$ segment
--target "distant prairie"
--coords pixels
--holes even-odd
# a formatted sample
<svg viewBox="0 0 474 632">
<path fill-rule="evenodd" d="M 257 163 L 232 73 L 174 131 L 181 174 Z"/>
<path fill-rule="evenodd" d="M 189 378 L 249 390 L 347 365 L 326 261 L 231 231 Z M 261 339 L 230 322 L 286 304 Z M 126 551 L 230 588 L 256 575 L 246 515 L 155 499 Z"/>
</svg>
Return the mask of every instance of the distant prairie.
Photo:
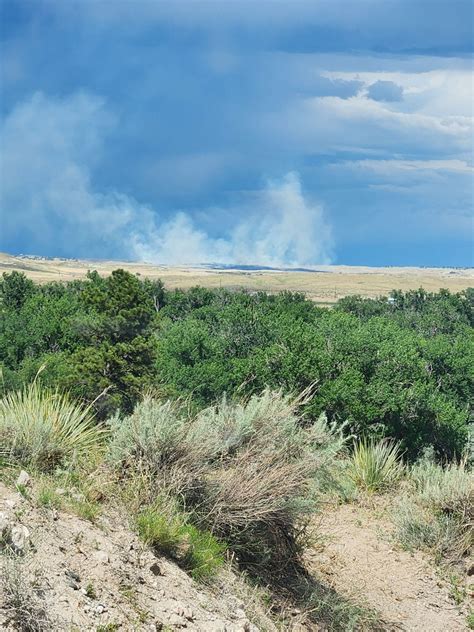
<svg viewBox="0 0 474 632">
<path fill-rule="evenodd" d="M 0 252 L 0 272 L 22 271 L 30 278 L 38 282 L 63 281 L 83 278 L 89 270 L 96 270 L 103 275 L 109 275 L 114 269 L 122 268 L 138 275 L 153 279 L 161 278 L 168 288 L 189 288 L 196 285 L 211 288 L 247 289 L 251 291 L 277 292 L 282 291 L 302 292 L 317 303 L 330 304 L 347 295 L 356 294 L 367 297 L 373 297 L 386 294 L 393 290 L 406 290 L 422 288 L 433 293 L 443 287 L 455 293 L 474 286 L 474 268 L 380 267 L 333 265 L 293 269 L 251 265 L 205 264 L 193 266 L 174 266 L 125 261 L 48 258 L 31 255 L 14 256 Z"/>
</svg>

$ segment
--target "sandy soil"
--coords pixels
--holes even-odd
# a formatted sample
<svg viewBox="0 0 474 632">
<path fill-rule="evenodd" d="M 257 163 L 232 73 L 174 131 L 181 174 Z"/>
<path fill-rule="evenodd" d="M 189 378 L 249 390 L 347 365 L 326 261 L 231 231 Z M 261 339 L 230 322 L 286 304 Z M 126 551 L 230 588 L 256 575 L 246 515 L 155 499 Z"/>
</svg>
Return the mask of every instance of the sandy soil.
<svg viewBox="0 0 474 632">
<path fill-rule="evenodd" d="M 12 256 L 0 253 L 0 273 L 5 271 L 20 270 L 37 282 L 62 281 L 83 278 L 88 270 L 97 269 L 101 274 L 108 275 L 113 270 L 120 267 L 127 269 L 134 273 L 151 278 L 161 278 L 169 288 L 187 288 L 197 285 L 207 287 L 246 288 L 253 291 L 263 290 L 273 292 L 285 290 L 303 292 L 310 298 L 317 302 L 329 304 L 348 294 L 359 294 L 370 297 L 386 294 L 393 289 L 408 290 L 422 287 L 429 291 L 436 291 L 443 287 L 455 292 L 474 286 L 474 269 L 424 268 L 401 268 L 393 267 L 381 268 L 338 266 L 322 266 L 312 272 L 260 270 L 245 271 L 237 270 L 213 270 L 196 267 L 174 267 L 115 261 L 88 261 L 53 259 L 32 259 Z"/>
<path fill-rule="evenodd" d="M 175 564 L 165 558 L 156 556 L 138 540 L 122 515 L 110 512 L 95 525 L 68 513 L 37 507 L 18 493 L 0 483 L 0 517 L 25 526 L 30 531 L 30 544 L 25 555 L 19 557 L 24 575 L 48 613 L 52 630 L 75 632 L 106 630 L 129 632 L 185 629 L 197 632 L 258 632 L 259 628 L 249 621 L 246 594 L 239 594 L 239 582 L 233 574 L 226 571 L 220 582 L 210 587 L 195 582 Z M 19 629 L 10 624 L 1 580 L 0 582 L 0 630 L 13 631 Z M 7 557 L 0 554 L 0 579 L 5 572 Z M 269 623 L 266 628 L 270 632 L 276 629 Z"/>
<path fill-rule="evenodd" d="M 411 554 L 398 548 L 390 539 L 390 524 L 382 518 L 376 518 L 377 512 L 353 505 L 343 505 L 323 514 L 315 526 L 316 533 L 324 538 L 324 543 L 320 551 L 311 551 L 308 555 L 308 565 L 339 593 L 352 598 L 359 603 L 365 603 L 378 610 L 388 630 L 402 630 L 408 632 L 455 632 L 468 629 L 466 622 L 466 604 L 459 608 L 450 596 L 448 584 L 421 553 Z"/>
<path fill-rule="evenodd" d="M 25 576 L 45 606 L 56 630 L 73 631 L 115 629 L 132 632 L 183 629 L 207 632 L 240 632 L 277 631 L 260 606 L 250 603 L 249 590 L 227 569 L 217 583 L 209 587 L 195 582 L 171 561 L 155 555 L 138 540 L 122 514 L 108 510 L 96 525 L 65 512 L 39 507 L 32 501 L 0 483 L 0 519 L 27 526 L 31 538 L 26 555 L 20 558 Z M 380 630 L 412 632 L 456 632 L 468 629 L 466 623 L 467 603 L 457 607 L 450 595 L 449 585 L 420 553 L 412 555 L 397 548 L 390 539 L 390 523 L 376 510 L 350 504 L 326 510 L 313 524 L 320 545 L 306 552 L 307 566 L 315 578 L 341 595 L 377 611 L 383 623 Z M 14 630 L 10 624 L 0 581 L 0 629 Z M 326 630 L 304 621 L 289 625 L 288 630 Z M 0 574 L 5 571 L 6 555 L 0 555 Z"/>
</svg>

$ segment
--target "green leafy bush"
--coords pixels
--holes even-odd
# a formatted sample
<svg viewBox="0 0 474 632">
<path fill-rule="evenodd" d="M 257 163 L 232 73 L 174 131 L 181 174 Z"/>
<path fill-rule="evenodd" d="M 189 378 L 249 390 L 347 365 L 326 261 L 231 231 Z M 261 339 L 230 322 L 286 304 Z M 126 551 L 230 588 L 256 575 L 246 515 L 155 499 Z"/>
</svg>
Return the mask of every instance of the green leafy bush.
<svg viewBox="0 0 474 632">
<path fill-rule="evenodd" d="M 190 397 L 194 411 L 211 406 L 227 394 L 229 398 L 254 395 L 268 387 L 292 394 L 317 383 L 315 396 L 305 407 L 306 418 L 314 423 L 323 412 L 331 423 L 344 424 L 346 433 L 376 439 L 391 437 L 398 441 L 408 460 L 414 460 L 430 445 L 439 459 L 458 457 L 467 445 L 474 400 L 474 330 L 473 289 L 453 295 L 446 291 L 428 293 L 423 290 L 392 293 L 392 300 L 345 297 L 331 310 L 318 307 L 301 294 L 283 293 L 279 295 L 198 288 L 167 292 L 161 283 L 143 279 L 119 269 L 105 279 L 92 271 L 84 280 L 65 283 L 34 284 L 21 273 L 4 274 L 0 280 L 0 391 L 5 393 L 29 383 L 43 364 L 42 383 L 69 392 L 78 399 L 93 405 L 96 418 L 102 421 L 119 410 L 130 415 L 144 390 L 158 386 L 171 397 Z"/>
</svg>

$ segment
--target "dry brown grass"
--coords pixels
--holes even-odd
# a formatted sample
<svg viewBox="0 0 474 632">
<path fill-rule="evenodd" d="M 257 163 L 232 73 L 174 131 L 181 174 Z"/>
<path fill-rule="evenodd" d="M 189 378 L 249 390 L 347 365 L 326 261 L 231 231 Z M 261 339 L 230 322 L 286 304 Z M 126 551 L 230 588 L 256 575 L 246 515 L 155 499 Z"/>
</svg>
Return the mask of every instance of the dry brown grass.
<svg viewBox="0 0 474 632">
<path fill-rule="evenodd" d="M 0 567 L 1 575 L 0 593 L 1 606 L 7 614 L 8 620 L 16 629 L 25 632 L 45 632 L 55 629 L 46 609 L 44 601 L 38 595 L 39 591 L 34 589 L 31 585 L 24 568 L 24 562 L 14 556 L 8 557 L 4 556 Z"/>
<path fill-rule="evenodd" d="M 383 295 L 394 289 L 406 291 L 421 287 L 432 293 L 444 287 L 455 293 L 474 285 L 474 271 L 470 269 L 395 267 L 378 268 L 347 266 L 325 266 L 314 272 L 296 272 L 255 270 L 251 271 L 228 270 L 223 271 L 186 267 L 174 267 L 115 261 L 87 261 L 54 259 L 44 260 L 19 258 L 0 253 L 0 272 L 21 271 L 36 282 L 63 281 L 84 278 L 88 270 L 96 269 L 100 274 L 107 275 L 117 268 L 123 268 L 139 275 L 153 279 L 161 278 L 168 288 L 186 289 L 196 285 L 211 288 L 245 288 L 251 291 L 267 291 L 272 292 L 285 291 L 303 292 L 316 302 L 330 304 L 347 295 L 358 294 L 368 297 Z"/>
</svg>

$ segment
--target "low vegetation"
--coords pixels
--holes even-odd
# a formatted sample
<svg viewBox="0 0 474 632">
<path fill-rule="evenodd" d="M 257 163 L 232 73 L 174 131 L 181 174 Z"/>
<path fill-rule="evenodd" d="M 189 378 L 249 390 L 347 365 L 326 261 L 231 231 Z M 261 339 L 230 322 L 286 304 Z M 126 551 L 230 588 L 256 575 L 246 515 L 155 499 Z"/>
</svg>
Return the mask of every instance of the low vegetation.
<svg viewBox="0 0 474 632">
<path fill-rule="evenodd" d="M 58 392 L 41 388 L 38 382 L 34 382 L 19 391 L 6 394 L 0 401 L 0 439 L 2 448 L 8 459 L 44 471 L 53 471 L 58 467 L 74 460 L 79 459 L 98 447 L 104 431 L 91 416 L 89 408 L 80 407 Z"/>
<path fill-rule="evenodd" d="M 395 521 L 398 540 L 405 548 L 429 550 L 441 564 L 454 569 L 472 552 L 474 487 L 468 446 L 474 379 L 472 292 L 458 294 L 394 293 L 392 301 L 345 298 L 331 311 L 318 308 L 300 296 L 235 293 L 197 289 L 186 292 L 167 292 L 162 286 L 117 270 L 106 280 L 93 273 L 84 281 L 36 286 L 17 273 L 4 276 L 0 288 L 0 355 L 3 379 L 0 403 L 0 466 L 12 482 L 23 467 L 37 480 L 34 490 L 17 488 L 46 512 L 63 509 L 95 522 L 104 503 L 119 504 L 144 543 L 158 553 L 169 556 L 196 580 L 211 582 L 230 564 L 269 599 L 303 610 L 308 619 L 335 630 L 376 629 L 377 615 L 317 583 L 305 568 L 304 550 L 311 544 L 309 523 L 327 501 L 352 502 L 382 493 Z M 21 577 L 12 571 L 2 589 L 14 616 L 32 619 L 38 602 L 31 596 L 31 611 L 15 597 Z M 458 598 L 462 591 L 453 579 L 453 590 Z"/>
<path fill-rule="evenodd" d="M 197 580 L 204 580 L 213 577 L 224 564 L 224 553 L 226 547 L 213 536 L 210 532 L 201 530 L 187 522 L 187 517 L 177 510 L 170 510 L 169 503 L 165 505 L 159 498 L 154 504 L 141 511 L 137 516 L 136 521 L 138 532 L 143 541 L 159 552 L 173 558 Z"/>
<path fill-rule="evenodd" d="M 24 567 L 25 561 L 12 556 L 3 562 L 2 566 L 1 585 L 2 605 L 6 612 L 10 622 L 15 628 L 24 632 L 46 632 L 54 629 L 53 623 L 50 618 L 37 589 L 36 593 L 25 577 Z"/>
<path fill-rule="evenodd" d="M 314 512 L 316 505 L 318 480 L 329 476 L 329 466 L 344 444 L 339 432 L 328 427 L 323 419 L 312 425 L 305 425 L 297 413 L 301 401 L 267 389 L 259 396 L 253 396 L 243 403 L 230 403 L 225 399 L 218 405 L 192 414 L 187 403 L 155 400 L 150 395 L 137 405 L 133 414 L 122 419 L 117 416 L 111 420 L 111 437 L 108 461 L 126 477 L 146 472 L 151 495 L 172 497 L 198 528 L 208 530 L 228 545 L 243 566 L 270 567 L 273 574 L 296 561 L 300 541 L 304 534 L 304 517 Z M 154 525 L 161 531 L 176 531 L 176 523 L 171 519 Z"/>
<path fill-rule="evenodd" d="M 369 493 L 378 492 L 389 489 L 393 489 L 397 481 L 402 477 L 404 470 L 404 466 L 402 462 L 400 449 L 398 444 L 385 440 L 377 442 L 373 440 L 362 440 L 355 444 L 352 455 L 349 470 L 349 474 L 351 478 L 358 487 Z"/>
<path fill-rule="evenodd" d="M 470 553 L 474 544 L 474 475 L 467 467 L 465 462 L 453 463 L 443 467 L 427 457 L 421 460 L 412 467 L 409 473 L 409 489 L 401 499 L 396 514 L 396 521 L 398 525 L 398 536 L 403 545 L 410 549 L 423 548 L 434 554 L 437 561 L 445 563 L 457 563 Z"/>
</svg>

